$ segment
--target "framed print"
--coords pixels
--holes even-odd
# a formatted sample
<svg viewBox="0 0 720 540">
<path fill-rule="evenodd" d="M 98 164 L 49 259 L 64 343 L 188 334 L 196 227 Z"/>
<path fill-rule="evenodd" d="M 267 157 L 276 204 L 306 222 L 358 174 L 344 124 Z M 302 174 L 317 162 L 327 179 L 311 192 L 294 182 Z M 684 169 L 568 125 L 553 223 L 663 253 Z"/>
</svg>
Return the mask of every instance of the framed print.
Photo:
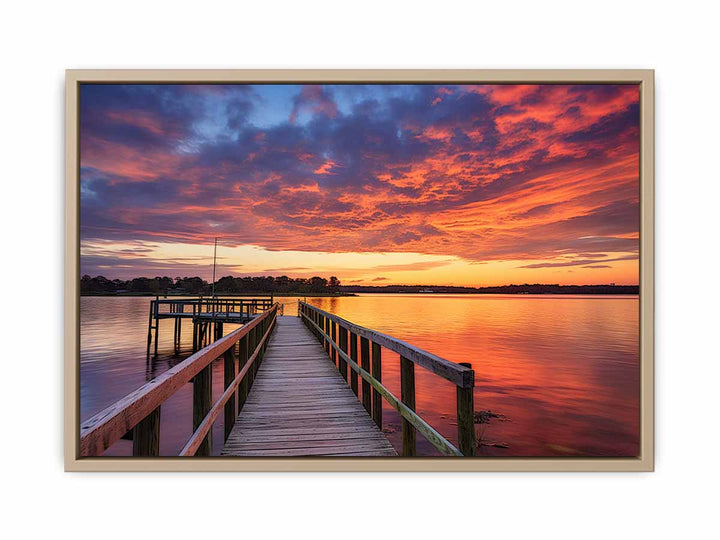
<svg viewBox="0 0 720 540">
<path fill-rule="evenodd" d="M 71 471 L 652 471 L 653 460 L 653 72 L 648 70 L 399 70 L 375 71 L 71 70 L 66 72 L 66 241 L 65 466 Z"/>
</svg>

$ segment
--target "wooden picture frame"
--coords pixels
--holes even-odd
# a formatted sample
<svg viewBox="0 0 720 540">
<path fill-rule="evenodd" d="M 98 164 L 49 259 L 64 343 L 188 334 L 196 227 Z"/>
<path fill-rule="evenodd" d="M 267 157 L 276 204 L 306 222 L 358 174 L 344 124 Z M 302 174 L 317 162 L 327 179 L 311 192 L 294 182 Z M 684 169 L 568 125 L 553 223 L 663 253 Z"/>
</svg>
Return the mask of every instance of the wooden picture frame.
<svg viewBox="0 0 720 540">
<path fill-rule="evenodd" d="M 654 286 L 653 282 L 654 262 L 654 72 L 650 70 L 67 70 L 66 75 L 66 189 L 65 306 L 65 470 L 70 471 L 327 471 L 424 471 L 447 472 L 493 471 L 652 471 L 654 466 Z M 79 385 L 79 262 L 79 85 L 83 83 L 111 83 L 127 83 L 464 83 L 468 84 L 517 83 L 614 83 L 637 84 L 640 90 L 640 455 L 636 458 L 351 458 L 232 458 L 222 457 L 192 458 L 144 458 L 80 457 Z"/>
</svg>

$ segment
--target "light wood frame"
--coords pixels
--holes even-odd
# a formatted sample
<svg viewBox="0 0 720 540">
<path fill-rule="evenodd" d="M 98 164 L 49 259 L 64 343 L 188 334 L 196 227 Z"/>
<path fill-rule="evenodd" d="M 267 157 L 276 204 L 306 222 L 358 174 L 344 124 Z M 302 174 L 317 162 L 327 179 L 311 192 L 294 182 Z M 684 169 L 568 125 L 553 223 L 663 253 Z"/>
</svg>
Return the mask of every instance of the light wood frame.
<svg viewBox="0 0 720 540">
<path fill-rule="evenodd" d="M 66 75 L 66 226 L 65 265 L 65 403 L 64 424 L 65 471 L 387 471 L 391 472 L 408 471 L 462 472 L 473 471 L 654 471 L 654 70 L 67 70 Z M 393 83 L 458 83 L 475 84 L 512 83 L 546 84 L 559 83 L 634 83 L 640 86 L 640 427 L 640 455 L 636 458 L 381 458 L 298 458 L 290 459 L 213 457 L 209 458 L 79 458 L 79 139 L 79 85 L 86 82 L 119 83 Z"/>
</svg>

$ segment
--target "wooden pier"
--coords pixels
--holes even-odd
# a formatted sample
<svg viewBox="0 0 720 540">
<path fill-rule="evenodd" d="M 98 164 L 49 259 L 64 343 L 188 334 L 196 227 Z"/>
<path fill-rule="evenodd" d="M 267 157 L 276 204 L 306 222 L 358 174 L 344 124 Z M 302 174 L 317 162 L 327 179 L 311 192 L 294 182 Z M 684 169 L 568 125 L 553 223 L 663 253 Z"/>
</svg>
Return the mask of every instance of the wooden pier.
<svg viewBox="0 0 720 540">
<path fill-rule="evenodd" d="M 260 313 L 268 310 L 274 305 L 273 296 L 266 296 L 247 298 L 223 297 L 204 297 L 176 299 L 161 299 L 157 296 L 150 304 L 147 340 L 147 354 L 149 358 L 154 335 L 154 356 L 158 355 L 159 333 L 159 321 L 163 319 L 172 319 L 174 323 L 174 330 L 173 341 L 175 354 L 179 354 L 181 341 L 182 323 L 183 319 L 190 319 L 193 324 L 193 353 L 223 334 L 223 324 L 245 324 Z"/>
<path fill-rule="evenodd" d="M 280 304 L 274 303 L 265 311 L 248 316 L 244 325 L 225 336 L 216 331 L 214 341 L 119 401 L 82 423 L 79 450 L 80 457 L 99 456 L 120 438 L 133 438 L 133 456 L 159 456 L 161 404 L 187 383 L 193 386 L 192 435 L 178 455 L 185 457 L 214 455 L 210 433 L 213 424 L 223 414 L 225 442 L 219 453 L 227 459 L 256 456 L 272 457 L 329 456 L 338 458 L 357 456 L 392 457 L 397 455 L 382 431 L 382 399 L 397 410 L 402 418 L 402 457 L 416 456 L 416 436 L 419 432 L 443 455 L 459 457 L 474 455 L 475 441 L 473 414 L 474 372 L 469 364 L 455 364 L 390 336 L 357 325 L 304 302 L 298 302 L 298 316 L 280 316 Z M 414 368 L 416 364 L 455 384 L 457 389 L 457 445 L 442 436 L 415 412 L 415 383 Z M 382 383 L 382 352 L 384 348 L 400 354 L 401 397 L 394 396 Z M 224 392 L 216 401 L 212 401 L 212 362 L 218 359 L 224 363 Z"/>
</svg>

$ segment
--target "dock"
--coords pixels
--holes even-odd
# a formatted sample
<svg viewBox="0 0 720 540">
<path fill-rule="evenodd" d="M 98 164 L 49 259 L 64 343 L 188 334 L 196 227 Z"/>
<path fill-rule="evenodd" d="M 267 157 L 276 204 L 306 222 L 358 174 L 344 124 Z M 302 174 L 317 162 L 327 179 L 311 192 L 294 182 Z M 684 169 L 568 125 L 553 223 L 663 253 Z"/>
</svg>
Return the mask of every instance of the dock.
<svg viewBox="0 0 720 540">
<path fill-rule="evenodd" d="M 296 316 L 278 316 L 276 330 L 270 341 L 252 389 L 222 451 L 223 456 L 397 456 L 385 435 L 373 421 L 351 390 L 312 333 Z"/>
<path fill-rule="evenodd" d="M 476 443 L 474 423 L 474 371 L 469 363 L 456 364 L 393 337 L 356 324 L 302 301 L 298 303 L 297 316 L 283 315 L 279 303 L 214 298 L 210 300 L 181 300 L 196 307 L 194 312 L 172 307 L 165 313 L 151 303 L 150 322 L 180 311 L 175 321 L 192 314 L 198 333 L 203 324 L 213 325 L 214 331 L 202 334 L 210 342 L 179 363 L 81 424 L 78 457 L 100 456 L 120 438 L 133 440 L 132 456 L 159 457 L 161 405 L 189 382 L 192 386 L 192 434 L 178 456 L 183 457 L 220 455 L 223 459 L 250 459 L 254 457 L 326 457 L 338 459 L 357 457 L 386 458 L 411 458 L 417 455 L 416 435 L 424 437 L 442 455 L 459 458 L 474 456 Z M 439 433 L 415 412 L 415 365 L 457 386 L 457 437 L 453 442 Z M 382 382 L 382 350 L 390 350 L 400 356 L 401 396 L 394 395 Z M 402 448 L 396 452 L 382 430 L 383 401 L 401 415 Z M 223 394 L 213 402 L 212 363 L 223 362 Z M 222 415 L 224 427 L 223 447 L 213 452 L 210 430 Z M 223 336 L 223 322 L 243 318 L 242 326 Z M 202 306 L 210 305 L 210 317 Z"/>
<path fill-rule="evenodd" d="M 182 320 L 191 319 L 193 327 L 193 353 L 209 343 L 211 339 L 216 339 L 223 334 L 223 324 L 246 324 L 259 314 L 271 308 L 274 304 L 273 295 L 248 298 L 225 297 L 171 298 L 162 298 L 158 296 L 150 302 L 147 341 L 147 355 L 149 359 L 154 336 L 154 354 L 156 358 L 158 354 L 160 319 L 172 319 L 174 323 L 174 330 L 173 341 L 175 354 L 179 354 L 181 342 Z"/>
</svg>

